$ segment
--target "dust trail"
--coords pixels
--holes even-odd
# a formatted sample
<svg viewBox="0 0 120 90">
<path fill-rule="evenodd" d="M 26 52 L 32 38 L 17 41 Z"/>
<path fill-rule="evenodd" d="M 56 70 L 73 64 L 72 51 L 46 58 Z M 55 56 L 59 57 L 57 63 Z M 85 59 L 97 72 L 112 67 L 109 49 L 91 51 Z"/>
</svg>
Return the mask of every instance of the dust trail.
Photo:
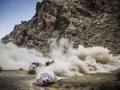
<svg viewBox="0 0 120 90">
<path fill-rule="evenodd" d="M 42 53 L 39 52 L 34 49 L 20 48 L 15 45 L 12 43 L 4 44 L 0 42 L 0 66 L 3 67 L 4 70 L 7 69 L 9 70 L 22 68 L 26 70 L 28 70 L 30 65 L 31 65 L 31 63 L 35 62 L 39 62 L 44 63 L 48 61 L 50 59 L 46 57 L 43 57 Z"/>
<path fill-rule="evenodd" d="M 55 75 L 65 77 L 63 76 L 72 77 L 79 76 L 92 73 L 105 72 L 109 72 L 116 69 L 120 68 L 120 56 L 114 56 L 111 54 L 108 53 L 110 52 L 107 48 L 101 47 L 89 47 L 87 48 L 82 45 L 79 45 L 79 47 L 77 49 L 73 48 L 73 43 L 66 39 L 62 39 L 58 42 L 54 39 L 52 39 L 49 41 L 51 44 L 52 51 L 48 54 L 51 59 L 55 61 L 52 65 L 46 67 L 40 68 L 38 68 L 37 73 L 43 72 L 43 71 L 47 72 L 48 71 L 52 71 Z"/>
<path fill-rule="evenodd" d="M 87 48 L 82 45 L 79 45 L 77 49 L 73 48 L 73 42 L 71 42 L 67 39 L 62 38 L 61 40 L 57 41 L 55 39 L 51 39 L 49 40 L 51 51 L 51 52 L 46 55 L 49 57 L 44 57 L 42 53 L 39 52 L 34 49 L 21 48 L 11 43 L 6 44 L 0 43 L 0 66 L 2 66 L 4 70 L 5 69 L 20 69 L 18 68 L 28 69 L 32 62 L 37 62 L 45 64 L 45 62 L 54 60 L 54 62 L 53 64 L 49 66 L 45 66 L 41 68 L 39 67 L 36 72 L 37 72 L 38 76 L 42 73 L 47 72 L 51 73 L 53 76 L 53 77 L 57 75 L 57 76 L 64 77 L 72 77 L 79 76 L 92 73 L 105 72 L 109 72 L 116 69 L 120 68 L 120 56 L 114 56 L 111 54 L 108 53 L 110 52 L 107 48 L 101 47 L 89 47 Z"/>
</svg>

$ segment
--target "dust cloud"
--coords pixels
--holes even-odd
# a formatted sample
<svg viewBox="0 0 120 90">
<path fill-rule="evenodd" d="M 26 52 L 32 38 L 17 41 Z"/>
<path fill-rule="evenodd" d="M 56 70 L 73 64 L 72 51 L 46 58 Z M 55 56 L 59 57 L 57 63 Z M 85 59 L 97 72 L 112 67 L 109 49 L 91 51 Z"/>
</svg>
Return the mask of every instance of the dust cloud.
<svg viewBox="0 0 120 90">
<path fill-rule="evenodd" d="M 25 70 L 28 70 L 31 64 L 31 63 L 35 62 L 39 62 L 44 63 L 50 59 L 46 57 L 43 57 L 42 53 L 39 52 L 34 49 L 21 48 L 17 46 L 12 43 L 4 44 L 0 42 L 0 66 L 5 70 L 17 70 L 21 68 Z"/>
<path fill-rule="evenodd" d="M 107 48 L 101 47 L 87 47 L 87 48 L 82 45 L 79 45 L 77 49 L 72 47 L 74 42 L 71 42 L 67 39 L 62 38 L 61 40 L 57 41 L 55 39 L 51 39 L 49 40 L 51 51 L 49 54 L 48 52 L 46 57 L 41 53 L 37 51 L 34 49 L 21 48 L 11 43 L 6 44 L 0 43 L 0 66 L 2 66 L 4 70 L 5 69 L 17 69 L 21 68 L 29 70 L 28 69 L 32 62 L 37 62 L 45 64 L 45 62 L 50 61 L 54 61 L 54 63 L 48 66 L 38 67 L 36 71 L 36 72 L 38 76 L 42 73 L 46 73 L 47 72 L 57 76 L 64 77 L 72 77 L 79 76 L 92 73 L 110 72 L 119 68 L 120 68 L 120 56 L 113 56 Z"/>
</svg>

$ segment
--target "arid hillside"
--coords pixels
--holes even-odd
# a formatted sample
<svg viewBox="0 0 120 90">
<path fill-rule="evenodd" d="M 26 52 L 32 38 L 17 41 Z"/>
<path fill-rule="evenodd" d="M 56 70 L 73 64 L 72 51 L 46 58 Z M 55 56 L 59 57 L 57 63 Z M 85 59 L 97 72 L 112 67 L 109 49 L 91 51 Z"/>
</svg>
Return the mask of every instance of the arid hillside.
<svg viewBox="0 0 120 90">
<path fill-rule="evenodd" d="M 101 46 L 109 48 L 111 51 L 111 53 L 116 55 L 120 54 L 120 0 L 43 0 L 42 2 L 38 2 L 36 5 L 36 12 L 32 19 L 28 21 L 21 21 L 21 24 L 17 25 L 15 25 L 14 30 L 9 34 L 2 38 L 1 41 L 5 43 L 12 42 L 17 45 L 19 46 L 31 48 L 35 48 L 39 51 L 45 53 L 50 51 L 48 40 L 51 38 L 55 38 L 58 40 L 61 38 L 67 38 L 72 41 L 74 41 L 74 47 L 76 47 L 77 48 L 80 43 L 86 47 L 97 46 Z"/>
</svg>

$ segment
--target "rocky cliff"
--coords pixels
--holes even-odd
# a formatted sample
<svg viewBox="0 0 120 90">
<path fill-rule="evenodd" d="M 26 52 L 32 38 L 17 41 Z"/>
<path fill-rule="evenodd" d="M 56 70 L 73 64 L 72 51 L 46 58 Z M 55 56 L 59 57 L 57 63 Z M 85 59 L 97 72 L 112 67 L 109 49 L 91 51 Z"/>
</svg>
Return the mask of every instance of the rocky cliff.
<svg viewBox="0 0 120 90">
<path fill-rule="evenodd" d="M 2 38 L 1 41 L 5 43 L 12 42 L 19 46 L 31 48 L 35 48 L 40 51 L 44 53 L 49 51 L 49 47 L 48 40 L 51 38 L 55 38 L 58 40 L 63 37 L 68 39 L 72 41 L 74 41 L 74 47 L 77 47 L 79 43 L 80 44 L 84 45 L 85 47 L 98 46 L 102 46 L 107 47 L 111 50 L 113 54 L 120 54 L 120 0 L 44 0 L 40 3 L 39 1 L 36 5 L 36 12 L 32 19 L 28 21 L 22 21 L 20 25 L 15 25 L 14 30 L 9 34 Z"/>
</svg>

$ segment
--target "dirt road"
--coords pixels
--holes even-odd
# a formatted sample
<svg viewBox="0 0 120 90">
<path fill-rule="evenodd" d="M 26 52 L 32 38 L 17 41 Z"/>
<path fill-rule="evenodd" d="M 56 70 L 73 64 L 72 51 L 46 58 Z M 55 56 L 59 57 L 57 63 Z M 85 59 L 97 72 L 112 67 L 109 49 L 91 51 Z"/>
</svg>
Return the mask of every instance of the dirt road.
<svg viewBox="0 0 120 90">
<path fill-rule="evenodd" d="M 115 84 L 120 85 L 120 80 L 119 82 L 115 76 L 116 73 L 119 72 L 120 72 L 120 69 L 114 72 L 110 73 L 102 73 L 87 75 L 79 77 L 69 78 L 58 80 L 57 82 L 42 86 L 37 85 L 35 79 L 36 75 L 31 75 L 27 74 L 27 71 L 23 70 L 10 70 L 2 71 L 2 73 L 0 73 L 0 90 L 89 90 L 91 86 L 99 85 L 101 83 L 106 83 L 104 82 Z"/>
<path fill-rule="evenodd" d="M 29 75 L 28 76 L 27 71 L 21 70 L 11 70 L 7 71 L 2 71 L 2 73 L 0 73 L 0 90 L 32 90 L 31 84 L 33 80 L 33 83 L 35 79 L 35 75 Z"/>
</svg>

